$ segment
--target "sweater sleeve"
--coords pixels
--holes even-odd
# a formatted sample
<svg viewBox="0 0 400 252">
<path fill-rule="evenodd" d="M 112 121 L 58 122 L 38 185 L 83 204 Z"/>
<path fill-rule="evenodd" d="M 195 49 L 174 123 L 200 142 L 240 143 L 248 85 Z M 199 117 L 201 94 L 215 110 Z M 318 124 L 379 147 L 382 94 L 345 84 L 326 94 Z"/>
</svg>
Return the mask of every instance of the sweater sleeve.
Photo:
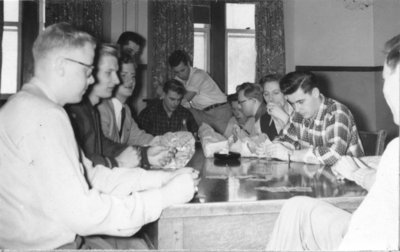
<svg viewBox="0 0 400 252">
<path fill-rule="evenodd" d="M 78 149 L 67 117 L 58 112 L 46 112 L 45 116 L 39 118 L 40 123 L 33 127 L 32 133 L 25 135 L 20 147 L 25 149 L 30 153 L 31 163 L 36 172 L 32 174 L 32 183 L 36 185 L 38 198 L 43 204 L 43 209 L 49 217 L 63 223 L 66 227 L 80 235 L 102 234 L 120 236 L 129 236 L 135 233 L 145 224 L 158 218 L 162 209 L 161 191 L 156 188 L 162 183 L 160 179 L 155 178 L 154 186 L 145 186 L 153 189 L 141 191 L 135 191 L 141 188 L 133 184 L 149 180 L 141 170 L 119 169 L 111 170 L 102 166 L 92 167 L 90 162 L 85 162 L 86 170 L 79 160 Z M 89 179 L 91 186 L 87 185 Z"/>
</svg>

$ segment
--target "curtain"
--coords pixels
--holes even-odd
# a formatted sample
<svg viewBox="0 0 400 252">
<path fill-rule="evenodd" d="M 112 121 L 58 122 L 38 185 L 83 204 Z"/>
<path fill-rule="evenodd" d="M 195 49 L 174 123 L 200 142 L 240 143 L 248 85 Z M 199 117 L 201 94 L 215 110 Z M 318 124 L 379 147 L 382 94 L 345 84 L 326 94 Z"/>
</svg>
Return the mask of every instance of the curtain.
<svg viewBox="0 0 400 252">
<path fill-rule="evenodd" d="M 103 36 L 103 16 L 104 0 L 46 0 L 46 26 L 56 23 L 61 22 L 67 22 L 73 25 L 79 29 L 87 32 L 98 39 L 98 40 L 102 40 Z"/>
<path fill-rule="evenodd" d="M 193 18 L 193 4 L 191 0 L 153 0 L 151 6 L 153 13 L 153 33 L 151 39 L 153 40 L 152 55 L 150 55 L 154 63 L 151 71 L 152 77 L 151 82 L 155 91 L 155 92 L 159 97 L 162 93 L 162 86 L 165 81 L 173 77 L 173 73 L 170 69 L 168 62 L 168 56 L 174 51 L 178 49 L 185 50 L 192 58 L 193 54 L 193 41 L 194 37 Z"/>
<path fill-rule="evenodd" d="M 1 74 L 2 64 L 2 41 L 3 35 L 4 17 L 4 2 L 1 0 L 0 3 L 0 88 L 1 86 L 1 80 L 2 72 Z M 1 103 L 0 105 L 1 107 Z"/>
<path fill-rule="evenodd" d="M 32 47 L 35 40 L 38 34 L 39 30 L 39 0 L 22 1 L 22 10 L 21 31 L 22 35 L 21 46 L 21 52 L 22 74 L 22 80 L 21 85 L 29 81 L 29 80 L 33 75 L 33 70 L 34 66 L 33 62 Z"/>
<path fill-rule="evenodd" d="M 283 4 L 282 0 L 264 0 L 256 2 L 255 17 L 256 49 L 257 53 L 256 66 L 256 83 L 262 77 L 269 73 L 276 73 L 285 74 L 285 54 L 284 31 L 283 8 Z"/>
</svg>

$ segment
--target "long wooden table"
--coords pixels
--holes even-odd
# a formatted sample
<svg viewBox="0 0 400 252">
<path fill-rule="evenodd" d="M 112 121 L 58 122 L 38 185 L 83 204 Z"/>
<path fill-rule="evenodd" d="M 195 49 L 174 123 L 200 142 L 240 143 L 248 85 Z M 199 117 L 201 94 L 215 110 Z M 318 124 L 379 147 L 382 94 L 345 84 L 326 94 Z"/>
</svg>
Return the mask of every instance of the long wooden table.
<svg viewBox="0 0 400 252">
<path fill-rule="evenodd" d="M 235 249 L 246 250 L 260 250 L 265 248 L 276 219 L 285 200 L 294 196 L 303 195 L 322 199 L 350 212 L 354 211 L 361 202 L 366 191 L 352 182 L 337 180 L 328 166 L 283 162 L 264 159 L 246 158 L 226 162 L 212 158 L 206 160 L 201 149 L 197 148 L 195 154 L 188 165 L 200 170 L 201 179 L 198 192 L 190 203 L 174 206 L 164 210 L 159 220 L 146 226 L 143 231 L 156 249 L 164 249 L 229 250 Z"/>
</svg>

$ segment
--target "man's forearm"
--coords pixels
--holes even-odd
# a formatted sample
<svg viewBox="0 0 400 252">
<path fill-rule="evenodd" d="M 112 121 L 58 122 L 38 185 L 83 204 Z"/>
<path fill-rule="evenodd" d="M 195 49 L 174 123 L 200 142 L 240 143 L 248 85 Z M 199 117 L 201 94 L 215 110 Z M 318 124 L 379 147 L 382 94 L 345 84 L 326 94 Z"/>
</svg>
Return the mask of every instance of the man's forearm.
<svg viewBox="0 0 400 252">
<path fill-rule="evenodd" d="M 184 97 L 185 97 L 185 99 L 189 102 L 192 100 L 197 93 L 193 91 L 187 91 Z"/>
</svg>

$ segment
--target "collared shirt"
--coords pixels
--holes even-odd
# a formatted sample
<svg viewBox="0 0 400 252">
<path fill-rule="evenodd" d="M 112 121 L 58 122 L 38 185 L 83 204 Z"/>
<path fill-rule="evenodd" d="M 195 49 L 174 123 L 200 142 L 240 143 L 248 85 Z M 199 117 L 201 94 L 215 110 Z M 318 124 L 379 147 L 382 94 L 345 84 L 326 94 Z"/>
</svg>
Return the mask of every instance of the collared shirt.
<svg viewBox="0 0 400 252">
<path fill-rule="evenodd" d="M 267 134 L 268 138 L 272 141 L 278 134 L 278 133 L 275 128 L 275 126 L 272 120 L 270 115 L 268 114 L 267 109 L 264 103 L 261 103 L 254 117 L 255 118 L 255 122 L 254 133 L 257 135 L 264 133 Z"/>
<path fill-rule="evenodd" d="M 296 149 L 312 148 L 313 155 L 322 163 L 330 165 L 334 164 L 343 155 L 348 155 L 357 157 L 365 155 L 363 149 L 358 133 L 353 116 L 349 109 L 342 104 L 332 99 L 324 97 L 321 93 L 321 104 L 314 118 L 306 119 L 298 113 L 294 113 L 279 139 L 290 144 Z"/>
<path fill-rule="evenodd" d="M 112 98 L 111 100 L 114 106 L 114 110 L 116 121 L 117 126 L 120 131 L 121 128 L 121 113 L 123 106 L 123 104 L 116 98 Z"/>
<path fill-rule="evenodd" d="M 184 99 L 182 102 L 182 106 L 189 108 L 191 107 L 200 110 L 202 110 L 207 107 L 214 104 L 223 103 L 227 102 L 227 97 L 220 89 L 214 80 L 203 70 L 191 67 L 189 76 L 187 81 L 183 80 L 178 77 L 174 78 L 181 82 L 182 82 L 188 91 L 196 92 L 196 94 L 192 99 L 190 104 Z"/>
<path fill-rule="evenodd" d="M 171 116 L 169 117 L 163 106 L 163 100 L 159 100 L 145 108 L 139 115 L 138 122 L 139 126 L 148 133 L 154 135 L 162 135 L 168 132 L 174 132 L 182 130 L 182 124 L 183 120 L 186 120 L 187 129 L 192 132 L 197 132 L 198 127 L 190 111 L 185 108 L 179 105 L 176 110 L 172 112 Z"/>
</svg>

